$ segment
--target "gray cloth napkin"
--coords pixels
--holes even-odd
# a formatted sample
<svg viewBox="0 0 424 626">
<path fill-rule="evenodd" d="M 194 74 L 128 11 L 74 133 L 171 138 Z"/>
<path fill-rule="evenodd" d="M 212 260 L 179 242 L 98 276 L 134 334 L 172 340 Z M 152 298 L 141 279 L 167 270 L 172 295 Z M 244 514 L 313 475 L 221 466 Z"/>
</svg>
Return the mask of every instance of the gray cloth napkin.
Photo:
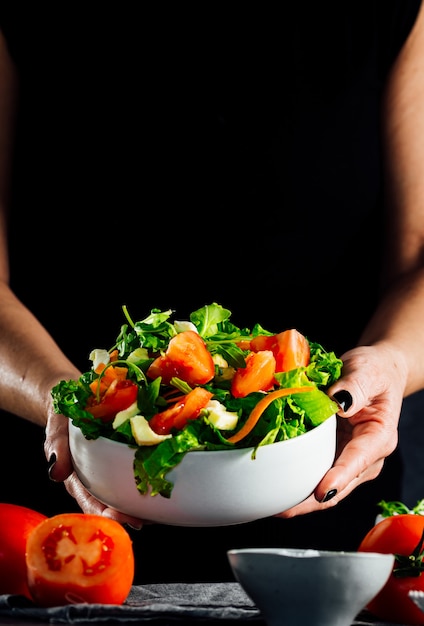
<svg viewBox="0 0 424 626">
<path fill-rule="evenodd" d="M 120 623 L 149 624 L 153 626 L 173 626 L 177 624 L 186 624 L 190 626 L 213 624 L 221 626 L 231 626 L 235 621 L 241 623 L 251 623 L 257 626 L 266 626 L 258 610 L 239 584 L 235 582 L 223 583 L 191 583 L 156 584 L 137 586 L 133 586 L 124 605 L 84 604 L 76 604 L 45 609 L 38 607 L 22 596 L 12 595 L 0 595 L 0 617 L 11 618 L 20 626 L 24 626 L 26 621 L 48 624 L 87 624 L 94 623 L 107 624 Z M 395 626 L 388 623 L 378 621 L 364 609 L 357 617 L 351 626 Z"/>
<path fill-rule="evenodd" d="M 237 620 L 252 621 L 260 624 L 264 624 L 257 609 L 238 583 L 229 583 L 157 584 L 133 586 L 125 603 L 121 605 L 76 604 L 45 609 L 36 606 L 21 596 L 6 595 L 0 596 L 0 616 L 13 617 L 22 624 L 25 619 L 41 621 L 45 623 L 58 623 L 75 624 L 95 622 L 102 623 L 113 622 L 162 624 L 189 623 L 215 621 L 220 624 Z"/>
</svg>

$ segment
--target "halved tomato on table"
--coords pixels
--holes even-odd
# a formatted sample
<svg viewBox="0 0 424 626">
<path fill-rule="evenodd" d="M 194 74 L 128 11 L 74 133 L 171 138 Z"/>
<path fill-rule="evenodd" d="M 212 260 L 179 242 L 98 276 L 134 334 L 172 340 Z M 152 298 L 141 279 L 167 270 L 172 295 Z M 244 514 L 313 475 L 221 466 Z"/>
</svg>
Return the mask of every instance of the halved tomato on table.
<svg viewBox="0 0 424 626">
<path fill-rule="evenodd" d="M 65 513 L 48 518 L 35 527 L 28 537 L 26 549 L 26 560 L 29 590 L 34 601 L 40 606 L 47 607 L 78 603 L 122 604 L 126 600 L 134 580 L 134 556 L 131 538 L 125 529 L 116 521 L 102 516 L 79 513 Z"/>
</svg>

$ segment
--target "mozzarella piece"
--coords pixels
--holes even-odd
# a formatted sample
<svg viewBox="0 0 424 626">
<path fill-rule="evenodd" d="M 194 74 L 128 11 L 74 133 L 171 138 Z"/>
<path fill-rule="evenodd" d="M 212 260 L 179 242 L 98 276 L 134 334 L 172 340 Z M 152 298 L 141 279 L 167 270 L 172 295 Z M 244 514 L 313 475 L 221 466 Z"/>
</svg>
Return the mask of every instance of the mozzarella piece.
<svg viewBox="0 0 424 626">
<path fill-rule="evenodd" d="M 165 435 L 159 435 L 150 428 L 149 423 L 142 415 L 136 415 L 132 417 L 131 416 L 130 421 L 132 433 L 135 440 L 138 445 L 143 445 L 147 446 L 151 445 L 155 445 L 171 437 L 171 434 Z"/>
<path fill-rule="evenodd" d="M 218 372 L 214 377 L 216 381 L 220 381 L 231 380 L 234 376 L 235 372 L 234 368 L 229 366 L 227 362 L 222 356 L 218 354 L 214 354 L 212 358 L 214 363 L 214 365 L 218 367 Z"/>
<path fill-rule="evenodd" d="M 228 368 L 228 364 L 226 360 L 219 354 L 214 354 L 212 357 L 212 359 L 215 365 L 221 368 Z"/>
<path fill-rule="evenodd" d="M 107 365 L 110 361 L 110 356 L 108 351 L 104 349 L 95 349 L 90 353 L 89 358 L 93 363 L 92 367 L 94 371 L 100 364 Z"/>
<path fill-rule="evenodd" d="M 179 333 L 190 330 L 195 332 L 198 333 L 196 326 L 191 322 L 189 321 L 175 321 L 174 324 L 175 330 Z"/>
<path fill-rule="evenodd" d="M 206 407 L 208 414 L 207 418 L 214 426 L 220 430 L 232 430 L 236 427 L 238 420 L 238 414 L 235 412 L 231 412 L 227 411 L 225 407 L 217 400 L 210 400 Z"/>
<path fill-rule="evenodd" d="M 113 428 L 116 429 L 127 420 L 133 416 L 137 415 L 138 409 L 137 403 L 136 401 L 126 409 L 119 411 L 116 415 L 112 424 Z"/>
</svg>

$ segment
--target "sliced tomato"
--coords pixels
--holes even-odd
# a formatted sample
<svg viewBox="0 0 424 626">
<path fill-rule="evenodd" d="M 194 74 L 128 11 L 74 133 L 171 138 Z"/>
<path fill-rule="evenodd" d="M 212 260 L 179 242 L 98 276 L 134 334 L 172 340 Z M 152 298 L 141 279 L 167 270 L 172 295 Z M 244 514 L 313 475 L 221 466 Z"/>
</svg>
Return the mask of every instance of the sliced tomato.
<svg viewBox="0 0 424 626">
<path fill-rule="evenodd" d="M 41 513 L 26 507 L 9 503 L 0 503 L 0 594 L 17 594 L 32 599 L 28 586 L 25 556 L 27 537 L 34 528 L 48 517 Z"/>
<path fill-rule="evenodd" d="M 241 350 L 250 351 L 251 349 L 251 340 L 249 339 L 244 339 L 240 341 L 239 341 L 236 343 L 237 347 L 241 349 Z"/>
<path fill-rule="evenodd" d="M 250 350 L 256 352 L 268 350 L 274 351 L 276 344 L 276 339 L 277 335 L 273 335 L 267 336 L 263 335 L 259 335 L 250 340 Z"/>
<path fill-rule="evenodd" d="M 148 369 L 147 374 L 150 378 L 155 379 L 161 376 L 163 383 L 168 384 L 172 377 L 177 377 L 186 382 L 192 386 L 205 384 L 213 378 L 215 371 L 214 363 L 211 355 L 206 346 L 204 341 L 197 332 L 189 330 L 178 334 L 171 339 L 165 354 L 155 359 Z"/>
<path fill-rule="evenodd" d="M 269 391 L 274 385 L 274 378 L 276 362 L 273 352 L 269 350 L 249 353 L 246 359 L 246 367 L 237 369 L 231 383 L 231 392 L 234 397 L 239 398 L 244 397 L 253 392 L 262 391 Z"/>
<path fill-rule="evenodd" d="M 106 390 L 98 403 L 95 395 L 91 396 L 85 409 L 95 417 L 100 419 L 104 422 L 108 422 L 114 419 L 118 412 L 126 409 L 136 401 L 138 393 L 138 385 L 129 379 L 121 380 L 115 379 Z"/>
<path fill-rule="evenodd" d="M 202 387 L 197 387 L 168 409 L 153 416 L 149 421 L 149 425 L 152 430 L 158 434 L 164 435 L 169 434 L 174 430 L 179 430 L 183 429 L 189 420 L 193 420 L 198 418 L 201 410 L 206 407 L 213 394 Z"/>
<path fill-rule="evenodd" d="M 134 556 L 132 542 L 128 533 L 117 521 L 102 516 L 79 513 L 66 513 L 51 517 L 40 523 L 28 536 L 26 552 L 26 561 L 28 576 L 28 584 L 33 600 L 39 605 L 45 607 L 81 603 L 122 604 L 128 596 L 134 577 Z"/>
<path fill-rule="evenodd" d="M 271 350 L 275 356 L 276 362 L 276 372 L 285 372 L 300 367 L 309 365 L 310 359 L 310 348 L 308 340 L 296 329 L 289 329 L 278 334 L 270 336 L 258 336 L 251 340 L 251 349 L 256 352 L 266 350 Z"/>
</svg>

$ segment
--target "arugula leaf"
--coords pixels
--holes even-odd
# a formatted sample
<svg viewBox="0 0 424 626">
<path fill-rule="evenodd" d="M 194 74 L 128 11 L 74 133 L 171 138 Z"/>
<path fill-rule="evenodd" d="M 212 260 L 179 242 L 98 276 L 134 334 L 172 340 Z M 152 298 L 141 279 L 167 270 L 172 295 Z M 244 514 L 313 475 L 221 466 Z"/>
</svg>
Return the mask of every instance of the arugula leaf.
<svg viewBox="0 0 424 626">
<path fill-rule="evenodd" d="M 204 338 L 215 335 L 218 331 L 218 325 L 223 322 L 229 319 L 232 313 L 227 309 L 225 309 L 220 305 L 214 303 L 205 306 L 190 314 L 190 320 L 196 327 L 201 337 Z"/>
<path fill-rule="evenodd" d="M 152 496 L 159 494 L 168 499 L 171 495 L 173 484 L 166 476 L 182 459 L 186 452 L 207 449 L 203 440 L 204 434 L 207 433 L 206 437 L 210 440 L 210 433 L 215 431 L 205 420 L 199 419 L 188 423 L 186 427 L 171 438 L 165 440 L 156 446 L 141 446 L 136 451 L 134 461 L 134 468 L 137 487 L 141 494 L 147 494 L 150 487 Z M 215 449 L 230 448 L 231 444 L 215 443 Z"/>
<path fill-rule="evenodd" d="M 382 500 L 377 504 L 381 509 L 381 516 L 385 518 L 395 515 L 402 514 L 411 514 L 424 515 L 424 499 L 418 500 L 416 505 L 411 509 L 405 504 L 399 501 L 388 501 Z"/>
</svg>

